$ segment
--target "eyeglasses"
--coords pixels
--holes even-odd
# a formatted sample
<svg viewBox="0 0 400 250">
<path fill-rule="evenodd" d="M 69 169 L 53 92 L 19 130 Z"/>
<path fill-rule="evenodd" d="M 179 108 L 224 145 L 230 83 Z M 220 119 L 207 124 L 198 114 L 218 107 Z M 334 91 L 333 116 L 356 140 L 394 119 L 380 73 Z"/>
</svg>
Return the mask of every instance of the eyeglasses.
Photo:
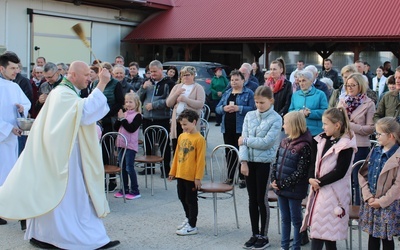
<svg viewBox="0 0 400 250">
<path fill-rule="evenodd" d="M 383 135 L 388 135 L 385 133 L 380 133 L 376 132 L 374 133 L 376 137 L 377 138 Z"/>
<path fill-rule="evenodd" d="M 344 85 L 346 88 L 353 88 L 359 85 L 360 84 L 348 84 Z"/>
<path fill-rule="evenodd" d="M 190 74 L 185 74 L 181 76 L 187 77 L 192 76 L 191 74 Z"/>
<path fill-rule="evenodd" d="M 44 76 L 44 78 L 49 79 L 53 78 L 58 72 L 58 70 L 56 71 L 55 72 L 52 76 L 48 77 L 50 76 Z"/>
</svg>

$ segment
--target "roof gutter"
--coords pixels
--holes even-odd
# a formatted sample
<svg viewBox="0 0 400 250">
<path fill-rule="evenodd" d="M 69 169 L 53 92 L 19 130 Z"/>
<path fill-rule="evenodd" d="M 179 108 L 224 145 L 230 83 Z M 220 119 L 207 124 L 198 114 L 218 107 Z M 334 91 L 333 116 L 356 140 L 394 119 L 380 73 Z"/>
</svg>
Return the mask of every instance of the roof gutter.
<svg viewBox="0 0 400 250">
<path fill-rule="evenodd" d="M 203 38 L 181 39 L 183 38 L 167 39 L 145 39 L 140 38 L 132 39 L 123 39 L 122 42 L 134 43 L 145 44 L 165 44 L 188 43 L 239 43 L 243 42 L 248 43 L 257 43 L 261 42 L 276 43 L 286 42 L 290 43 L 305 42 L 311 42 L 309 41 L 318 42 L 366 42 L 366 38 L 368 41 L 375 42 L 383 41 L 386 42 L 399 42 L 399 38 L 392 36 L 384 36 L 370 37 L 361 36 L 359 37 L 300 37 L 286 38 L 278 37 L 280 38 L 272 37 L 248 38 L 211 38 L 207 39 Z"/>
<path fill-rule="evenodd" d="M 49 11 L 40 10 L 36 10 L 28 8 L 27 10 L 27 14 L 30 15 L 34 14 L 39 15 L 50 16 L 63 18 L 74 19 L 85 21 L 92 21 L 100 23 L 111 24 L 127 26 L 135 27 L 139 25 L 139 22 L 127 21 L 108 19 L 102 18 L 89 16 L 75 15 L 64 13 Z"/>
<path fill-rule="evenodd" d="M 171 9 L 175 6 L 171 5 L 163 4 L 159 3 L 155 3 L 151 1 L 141 0 L 122 0 L 120 1 L 127 2 L 138 4 L 145 7 L 154 8 L 152 9 L 167 10 Z"/>
</svg>

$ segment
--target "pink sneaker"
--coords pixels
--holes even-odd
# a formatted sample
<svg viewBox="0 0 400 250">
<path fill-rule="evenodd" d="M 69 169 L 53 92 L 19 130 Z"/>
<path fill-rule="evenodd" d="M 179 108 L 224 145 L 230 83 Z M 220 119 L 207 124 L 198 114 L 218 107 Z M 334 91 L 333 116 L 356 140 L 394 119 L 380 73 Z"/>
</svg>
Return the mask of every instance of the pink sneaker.
<svg viewBox="0 0 400 250">
<path fill-rule="evenodd" d="M 123 196 L 123 195 L 122 191 L 119 191 L 113 195 L 115 196 L 113 197 L 118 198 L 122 198 Z"/>
<path fill-rule="evenodd" d="M 125 198 L 129 200 L 131 200 L 136 199 L 141 197 L 141 195 L 139 194 L 136 195 L 132 194 L 126 194 Z"/>
</svg>

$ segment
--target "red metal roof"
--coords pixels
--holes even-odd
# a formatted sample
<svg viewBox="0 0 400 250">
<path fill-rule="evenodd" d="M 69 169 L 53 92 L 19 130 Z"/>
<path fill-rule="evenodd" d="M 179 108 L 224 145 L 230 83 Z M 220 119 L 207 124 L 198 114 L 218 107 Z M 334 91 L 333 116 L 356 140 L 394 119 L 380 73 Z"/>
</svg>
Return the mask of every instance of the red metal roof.
<svg viewBox="0 0 400 250">
<path fill-rule="evenodd" d="M 396 17 L 400 11 L 398 0 L 375 1 L 355 0 L 337 0 L 333 1 L 319 0 L 253 0 L 249 1 L 237 0 L 176 0 L 173 8 L 150 17 L 133 30 L 123 41 L 136 42 L 174 42 L 178 41 L 187 42 L 250 41 L 301 41 L 358 41 L 373 40 L 396 41 L 400 40 L 400 19 Z"/>
</svg>

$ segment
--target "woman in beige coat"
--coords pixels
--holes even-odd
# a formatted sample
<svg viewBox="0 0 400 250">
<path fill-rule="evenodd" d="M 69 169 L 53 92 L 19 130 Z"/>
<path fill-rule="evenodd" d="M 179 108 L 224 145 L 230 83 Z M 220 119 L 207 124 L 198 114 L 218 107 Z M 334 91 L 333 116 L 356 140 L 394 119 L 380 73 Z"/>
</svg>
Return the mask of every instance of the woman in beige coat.
<svg viewBox="0 0 400 250">
<path fill-rule="evenodd" d="M 166 101 L 167 106 L 173 109 L 171 124 L 170 136 L 172 140 L 172 145 L 174 152 L 176 147 L 178 136 L 182 133 L 182 129 L 180 125 L 178 125 L 177 118 L 181 112 L 185 109 L 191 109 L 196 111 L 200 115 L 202 109 L 204 105 L 205 99 L 205 92 L 203 87 L 199 84 L 194 81 L 196 72 L 195 67 L 187 66 L 182 68 L 181 72 L 182 84 L 176 84 L 172 90 Z M 197 124 L 197 129 L 200 130 L 200 121 Z"/>
<path fill-rule="evenodd" d="M 358 73 L 354 73 L 349 75 L 344 85 L 346 95 L 340 99 L 337 106 L 345 108 L 350 122 L 350 128 L 355 134 L 357 145 L 357 152 L 354 158 L 354 162 L 366 159 L 369 152 L 370 145 L 370 140 L 369 136 L 374 132 L 374 126 L 373 117 L 376 110 L 374 102 L 366 94 L 368 87 L 368 83 L 365 79 L 364 76 Z M 360 204 L 360 196 L 358 180 L 358 172 L 359 168 L 353 170 L 352 175 L 352 196 L 353 204 L 358 205 Z"/>
</svg>

